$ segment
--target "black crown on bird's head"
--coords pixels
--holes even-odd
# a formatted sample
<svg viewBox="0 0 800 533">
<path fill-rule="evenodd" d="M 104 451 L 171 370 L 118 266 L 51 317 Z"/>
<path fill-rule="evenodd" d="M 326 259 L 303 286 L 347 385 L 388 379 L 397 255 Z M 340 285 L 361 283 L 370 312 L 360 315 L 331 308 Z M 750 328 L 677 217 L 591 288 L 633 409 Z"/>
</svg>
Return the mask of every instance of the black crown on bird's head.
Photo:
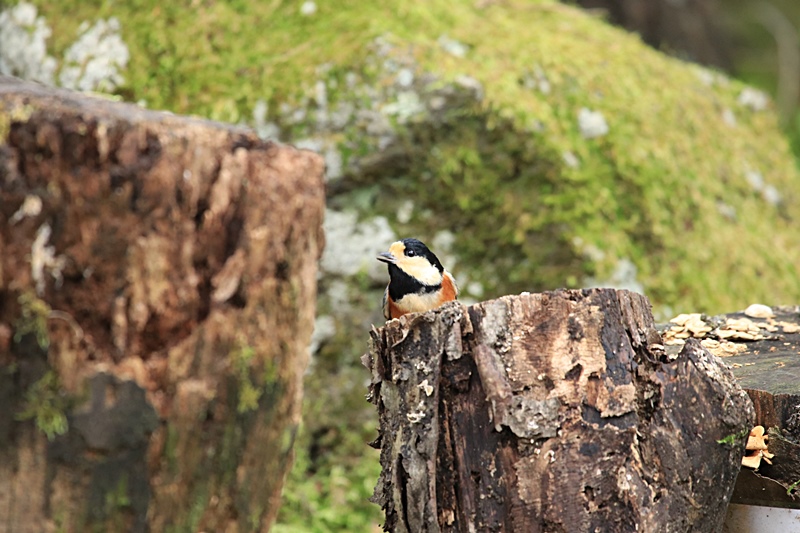
<svg viewBox="0 0 800 533">
<path fill-rule="evenodd" d="M 401 240 L 405 247 L 404 254 L 409 257 L 415 256 L 420 256 L 425 258 L 441 272 L 445 271 L 444 270 L 443 266 L 435 254 L 421 241 L 415 238 L 408 238 Z"/>
</svg>

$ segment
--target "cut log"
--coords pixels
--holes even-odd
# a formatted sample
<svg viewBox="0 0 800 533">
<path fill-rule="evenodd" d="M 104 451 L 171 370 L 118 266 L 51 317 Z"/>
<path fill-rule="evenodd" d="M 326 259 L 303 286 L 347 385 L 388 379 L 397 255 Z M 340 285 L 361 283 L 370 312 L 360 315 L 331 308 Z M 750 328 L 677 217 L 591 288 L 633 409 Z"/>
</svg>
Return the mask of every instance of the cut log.
<svg viewBox="0 0 800 533">
<path fill-rule="evenodd" d="M 373 499 L 385 509 L 385 529 L 392 532 L 489 531 L 503 532 L 642 531 L 718 531 L 722 525 L 753 417 L 752 404 L 726 368 L 695 341 L 689 341 L 677 357 L 667 357 L 653 323 L 649 304 L 643 296 L 610 288 L 505 297 L 468 307 L 456 301 L 425 314 L 404 316 L 372 332 L 370 351 L 363 359 L 372 373 L 371 399 L 378 408 L 382 471 Z"/>
<path fill-rule="evenodd" d="M 774 455 L 770 463 L 762 460 L 757 470 L 745 468 L 740 472 L 732 499 L 734 503 L 800 509 L 800 310 L 797 306 L 772 308 L 762 305 L 752 305 L 747 311 L 715 316 L 685 315 L 662 327 L 668 344 L 667 353 L 677 353 L 681 348 L 681 340 L 677 338 L 682 331 L 690 333 L 723 358 L 751 399 L 755 408 L 755 424 L 764 427 L 769 438 L 769 452 Z M 693 327 L 677 324 L 689 321 L 695 322 Z"/>
<path fill-rule="evenodd" d="M 324 197 L 322 159 L 314 154 L 261 140 L 249 130 L 170 114 L 0 77 L 0 402 L 0 532 L 83 531 L 265 531 L 275 517 L 300 413 L 302 381 L 313 322 Z"/>
</svg>

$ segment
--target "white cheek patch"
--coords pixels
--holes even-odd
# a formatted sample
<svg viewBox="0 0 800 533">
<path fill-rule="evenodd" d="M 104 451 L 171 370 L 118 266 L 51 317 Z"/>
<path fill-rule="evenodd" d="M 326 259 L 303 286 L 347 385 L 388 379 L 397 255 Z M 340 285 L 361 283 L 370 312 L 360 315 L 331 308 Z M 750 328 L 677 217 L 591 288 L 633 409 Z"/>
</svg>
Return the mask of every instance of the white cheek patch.
<svg viewBox="0 0 800 533">
<path fill-rule="evenodd" d="M 422 257 L 404 257 L 398 261 L 398 265 L 402 270 L 422 283 L 426 285 L 435 286 L 441 284 L 442 280 L 442 273 L 426 259 Z"/>
<path fill-rule="evenodd" d="M 439 294 L 436 291 L 431 293 L 426 293 L 421 295 L 417 294 L 407 294 L 395 303 L 399 306 L 406 312 L 423 312 L 438 307 L 440 298 Z"/>
<path fill-rule="evenodd" d="M 394 257 L 398 259 L 404 257 L 405 245 L 401 241 L 397 241 L 390 246 L 389 251 Z"/>
</svg>

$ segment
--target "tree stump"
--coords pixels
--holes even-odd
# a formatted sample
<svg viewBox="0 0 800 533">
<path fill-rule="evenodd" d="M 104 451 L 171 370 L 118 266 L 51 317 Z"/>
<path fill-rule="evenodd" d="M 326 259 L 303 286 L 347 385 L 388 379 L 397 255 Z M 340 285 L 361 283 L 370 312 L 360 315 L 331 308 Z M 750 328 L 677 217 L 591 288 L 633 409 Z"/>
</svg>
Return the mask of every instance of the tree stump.
<svg viewBox="0 0 800 533">
<path fill-rule="evenodd" d="M 455 301 L 425 314 L 408 315 L 372 332 L 370 351 L 364 358 L 372 373 L 371 399 L 378 407 L 382 473 L 372 498 L 386 510 L 385 530 L 398 533 L 490 531 L 500 532 L 655 531 L 707 532 L 721 529 L 753 417 L 753 406 L 730 372 L 694 340 L 688 341 L 679 355 L 669 358 L 654 327 L 648 300 L 637 294 L 608 288 L 503 297 L 469 307 Z"/>
<path fill-rule="evenodd" d="M 262 141 L 249 130 L 165 113 L 0 77 L 0 402 L 0 532 L 85 531 L 266 531 L 275 517 L 300 415 L 302 380 L 313 323 L 324 198 L 322 159 L 312 153 Z"/>
<path fill-rule="evenodd" d="M 723 359 L 752 400 L 755 408 L 755 425 L 763 426 L 768 437 L 768 452 L 773 455 L 771 462 L 762 460 L 757 469 L 743 468 L 738 477 L 732 499 L 732 503 L 800 509 L 800 378 L 800 306 L 770 307 L 754 304 L 745 311 L 714 316 L 695 314 L 678 316 L 663 328 L 668 353 L 678 353 L 683 337 L 690 335 Z"/>
</svg>

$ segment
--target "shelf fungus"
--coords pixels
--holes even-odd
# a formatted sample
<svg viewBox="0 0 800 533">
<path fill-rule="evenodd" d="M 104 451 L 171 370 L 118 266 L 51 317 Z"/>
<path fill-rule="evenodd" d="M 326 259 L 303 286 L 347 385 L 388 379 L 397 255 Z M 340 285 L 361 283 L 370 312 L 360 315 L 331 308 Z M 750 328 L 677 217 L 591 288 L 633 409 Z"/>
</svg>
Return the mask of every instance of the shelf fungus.
<svg viewBox="0 0 800 533">
<path fill-rule="evenodd" d="M 759 425 L 754 427 L 749 434 L 746 446 L 746 454 L 742 459 L 742 465 L 754 469 L 758 469 L 762 459 L 772 465 L 771 459 L 775 456 L 768 451 L 768 446 L 767 442 L 770 438 L 765 433 L 764 427 Z"/>
<path fill-rule="evenodd" d="M 769 331 L 771 327 L 766 324 L 760 324 L 747 318 L 727 318 L 725 324 L 716 330 L 716 334 L 722 341 L 726 339 L 752 341 L 766 339 L 760 330 L 762 326 Z"/>
<path fill-rule="evenodd" d="M 664 336 L 667 344 L 682 344 L 688 338 L 692 337 L 699 338 L 703 338 L 714 329 L 712 325 L 706 324 L 701 313 L 693 313 L 691 314 L 682 314 L 675 317 L 670 320 L 670 328 L 666 331 Z"/>
<path fill-rule="evenodd" d="M 800 325 L 789 322 L 776 320 L 772 309 L 766 306 L 755 304 L 742 313 L 746 316 L 734 317 L 723 316 L 709 317 L 699 313 L 681 314 L 671 319 L 663 332 L 664 345 L 683 345 L 688 338 L 701 339 L 702 344 L 715 355 L 722 357 L 736 355 L 748 349 L 744 343 L 751 341 L 773 340 L 782 334 L 791 334 L 800 332 Z"/>
</svg>

